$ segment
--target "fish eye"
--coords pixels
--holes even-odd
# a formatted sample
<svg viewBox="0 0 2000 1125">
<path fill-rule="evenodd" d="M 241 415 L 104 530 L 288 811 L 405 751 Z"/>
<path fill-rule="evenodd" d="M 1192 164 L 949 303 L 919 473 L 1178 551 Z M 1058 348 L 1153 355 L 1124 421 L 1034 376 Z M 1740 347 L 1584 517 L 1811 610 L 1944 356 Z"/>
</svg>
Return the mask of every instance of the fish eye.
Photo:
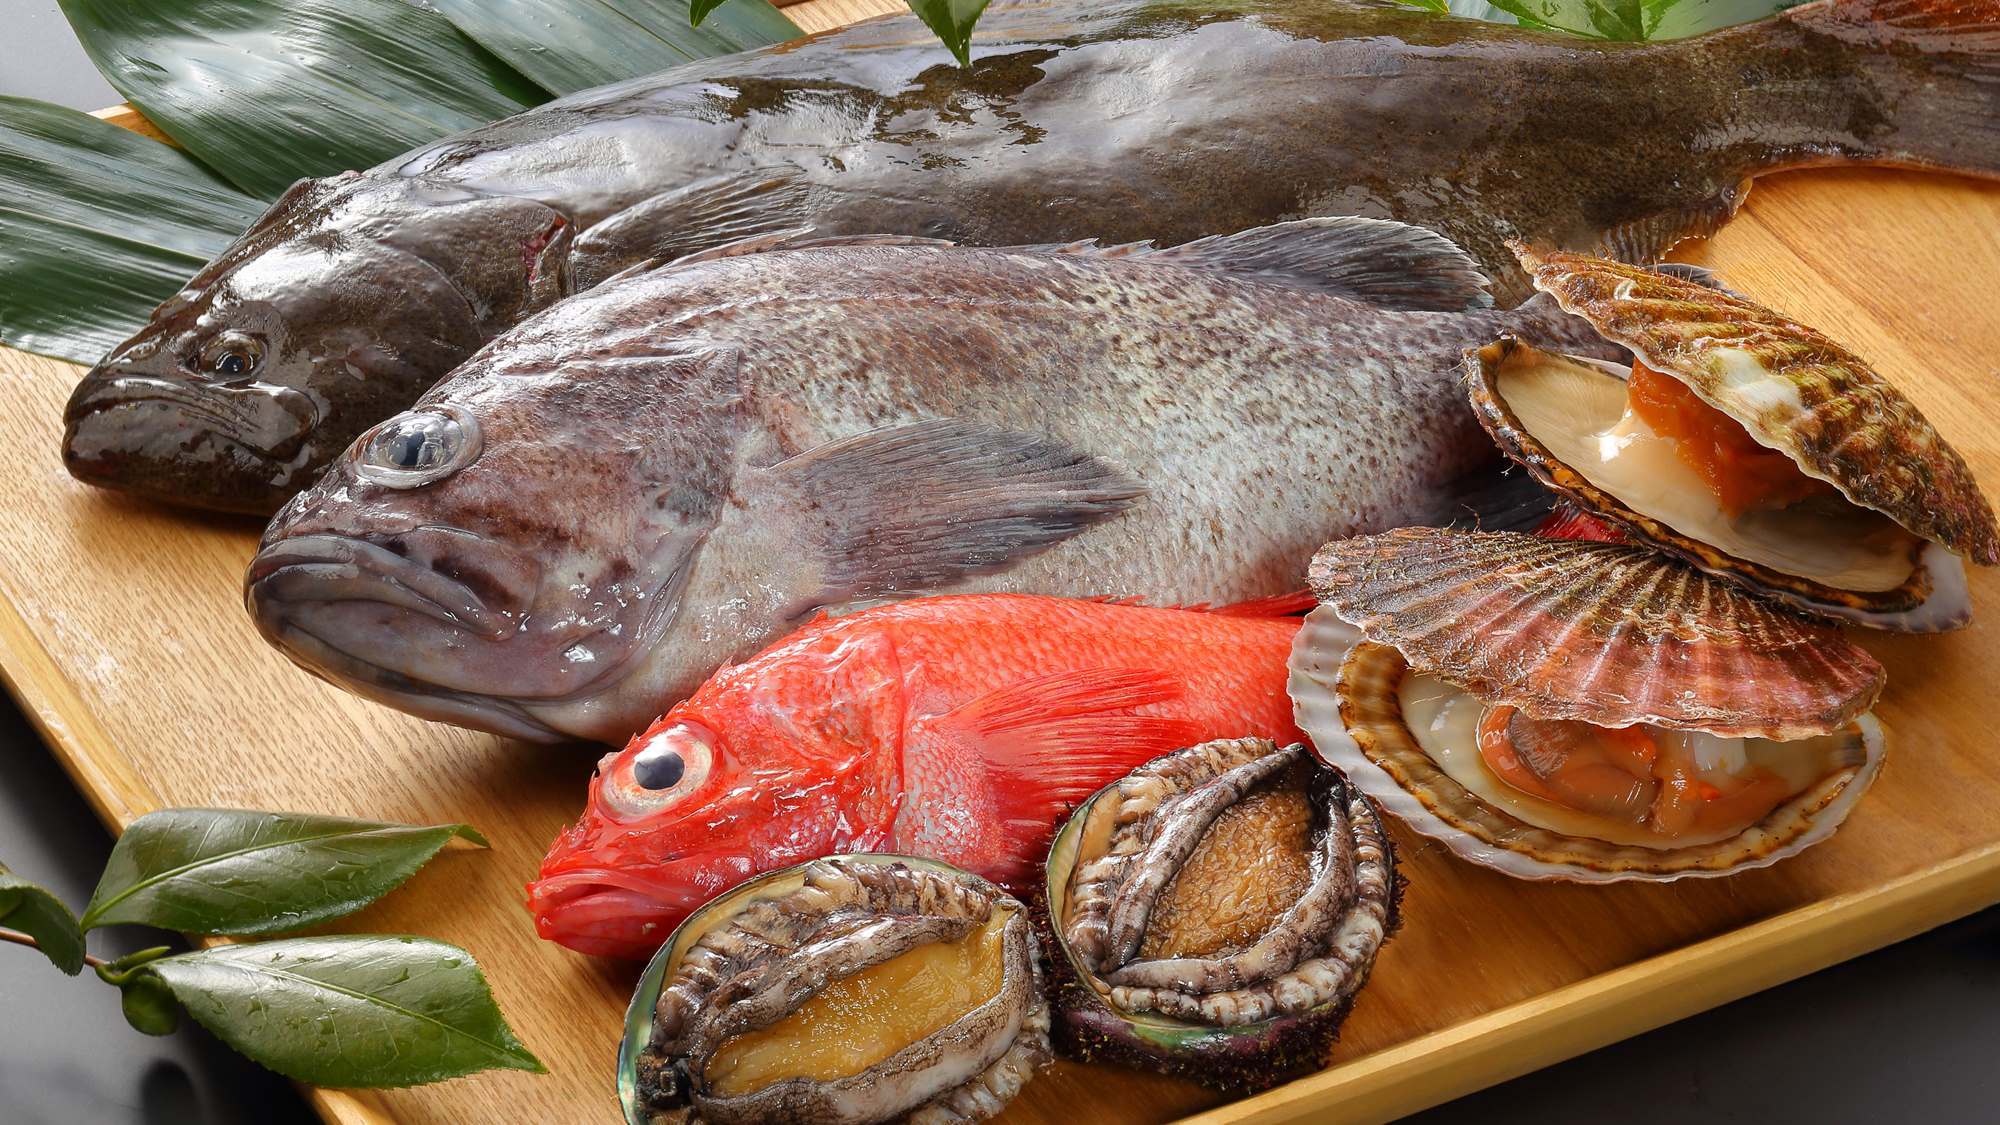
<svg viewBox="0 0 2000 1125">
<path fill-rule="evenodd" d="M 252 378 L 261 364 L 264 354 L 263 345 L 257 339 L 238 332 L 226 332 L 213 339 L 202 351 L 198 365 L 201 372 L 220 382 L 228 383 Z"/>
<path fill-rule="evenodd" d="M 453 406 L 408 411 L 379 424 L 361 440 L 357 468 L 358 475 L 371 482 L 394 488 L 415 488 L 444 479 L 476 460 L 481 446 L 477 422 L 470 413 Z"/>
<path fill-rule="evenodd" d="M 616 756 L 607 768 L 600 785 L 603 799 L 615 819 L 627 820 L 645 817 L 664 811 L 701 787 L 710 774 L 714 756 L 714 734 L 694 723 L 678 722 L 651 734 L 635 751 Z"/>
</svg>

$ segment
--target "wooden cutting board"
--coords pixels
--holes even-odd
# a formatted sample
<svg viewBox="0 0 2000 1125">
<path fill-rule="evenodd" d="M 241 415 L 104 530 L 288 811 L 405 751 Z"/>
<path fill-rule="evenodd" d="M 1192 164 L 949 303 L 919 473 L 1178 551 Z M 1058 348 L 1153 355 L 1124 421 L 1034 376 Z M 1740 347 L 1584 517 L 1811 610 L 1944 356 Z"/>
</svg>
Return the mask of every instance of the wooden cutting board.
<svg viewBox="0 0 2000 1125">
<path fill-rule="evenodd" d="M 166 513 L 73 483 L 58 461 L 61 410 L 79 367 L 0 350 L 0 663 L 11 688 L 108 823 L 117 827 L 158 806 L 222 804 L 423 822 L 469 820 L 493 839 L 493 850 L 452 849 L 388 900 L 339 926 L 341 930 L 432 934 L 474 952 L 519 1034 L 549 1066 L 549 1075 L 491 1074 L 395 1093 L 313 1091 L 326 1116 L 341 1122 L 614 1121 L 613 1054 L 637 966 L 597 962 L 535 939 L 521 900 L 547 842 L 580 808 L 596 750 L 529 746 L 412 719 L 341 693 L 299 672 L 258 639 L 242 609 L 239 581 L 260 529 L 250 523 Z M 1985 572 L 1973 579 L 1981 624 L 1944 638 L 1861 637 L 1891 671 L 1880 712 L 1893 737 L 1882 779 L 1834 840 L 1776 868 L 1722 881 L 1602 888 L 1524 884 L 1469 867 L 1405 832 L 1398 839 L 1410 884 L 1403 925 L 1357 1003 L 1328 1070 L 1218 1112 L 1216 1120 L 1379 1120 L 1422 1107 L 1852 956 L 2000 900 L 2000 683 L 2000 580 Z M 1970 460 L 1990 492 L 2000 480 L 2000 185 L 1897 171 L 1808 171 L 1761 180 L 1740 217 L 1687 258 L 1719 268 L 1734 286 L 1850 343 L 1911 395 Z M 1221 1105 L 1218 1096 L 1191 1085 L 1108 1068 L 1060 1064 L 1036 1080 L 1005 1117 L 1008 1122 L 1158 1121 Z M 814 0 L 790 12 L 812 30 L 889 9 L 892 0 Z"/>
</svg>

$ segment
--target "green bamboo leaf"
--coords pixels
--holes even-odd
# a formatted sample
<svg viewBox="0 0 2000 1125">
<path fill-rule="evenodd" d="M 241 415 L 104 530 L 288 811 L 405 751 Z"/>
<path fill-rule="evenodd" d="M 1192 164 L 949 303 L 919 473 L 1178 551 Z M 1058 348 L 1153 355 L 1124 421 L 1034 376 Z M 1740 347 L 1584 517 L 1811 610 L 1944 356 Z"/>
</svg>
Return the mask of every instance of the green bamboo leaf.
<svg viewBox="0 0 2000 1125">
<path fill-rule="evenodd" d="M 560 94 L 651 74 L 686 61 L 731 53 L 793 39 L 803 33 L 765 0 L 729 0 L 715 20 L 702 22 L 716 2 L 689 4 L 688 0 L 514 0 L 500 5 L 487 0 L 431 0 L 432 4 L 469 37 L 542 86 Z"/>
<path fill-rule="evenodd" d="M 81 922 L 86 930 L 113 923 L 137 923 L 194 934 L 264 934 L 298 929 L 352 913 L 399 886 L 455 836 L 484 846 L 479 833 L 463 824 L 424 827 L 332 817 L 211 809 L 177 809 L 151 813 L 137 820 L 121 835 Z"/>
<path fill-rule="evenodd" d="M 27 934 L 35 939 L 44 955 L 67 975 L 77 975 L 84 965 L 85 951 L 82 931 L 75 914 L 49 891 L 12 873 L 0 865 L 0 926 Z"/>
<path fill-rule="evenodd" d="M 158 978 L 195 1020 L 252 1061 L 296 1081 L 330 1087 L 395 1087 L 421 1084 L 495 1068 L 544 1072 L 544 1067 L 510 1029 L 472 955 L 449 944 L 408 936 L 332 936 L 221 946 L 151 962 L 134 976 Z"/>
<path fill-rule="evenodd" d="M 1516 17 L 1524 24 L 1566 32 L 1584 37 L 1636 41 L 1644 39 L 1644 29 L 1639 0 L 1493 0 L 1494 6 Z"/>
<path fill-rule="evenodd" d="M 402 0 L 61 0 L 61 6 L 91 59 L 112 85 L 176 142 L 251 194 L 271 199 L 297 179 L 371 166 L 432 139 L 514 113 L 546 100 L 546 93 L 467 38 L 438 13 Z"/>
<path fill-rule="evenodd" d="M 1766 18 L 1795 5 L 1796 0 L 1647 0 L 1643 6 L 1647 39 L 1674 39 Z"/>
<path fill-rule="evenodd" d="M 232 187 L 181 151 L 76 111 L 23 98 L 0 97 L 0 341 L 8 346 L 83 362 L 94 360 L 144 322 L 148 313 L 252 222 L 264 205 Z"/>
<path fill-rule="evenodd" d="M 972 31 L 989 0 L 906 0 L 908 6 L 943 42 L 962 67 L 969 64 L 969 45 Z"/>
</svg>

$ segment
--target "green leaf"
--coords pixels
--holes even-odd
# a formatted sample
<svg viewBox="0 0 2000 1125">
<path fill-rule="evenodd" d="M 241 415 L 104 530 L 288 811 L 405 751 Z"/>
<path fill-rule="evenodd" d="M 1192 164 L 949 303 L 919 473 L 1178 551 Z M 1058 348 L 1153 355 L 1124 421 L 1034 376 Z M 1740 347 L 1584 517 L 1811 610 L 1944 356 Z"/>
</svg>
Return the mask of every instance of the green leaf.
<svg viewBox="0 0 2000 1125">
<path fill-rule="evenodd" d="M 1647 39 L 1673 39 L 1766 18 L 1795 5 L 1796 0 L 1647 0 L 1644 4 L 1646 35 Z"/>
<path fill-rule="evenodd" d="M 176 143 L 253 195 L 273 199 L 296 179 L 371 166 L 432 139 L 523 110 L 546 99 L 546 93 L 468 39 L 437 12 L 400 0 L 60 0 L 89 57 L 112 85 Z"/>
<path fill-rule="evenodd" d="M 1496 7 L 1519 18 L 1523 23 L 1567 32 L 1585 37 L 1637 41 L 1644 38 L 1644 27 L 1639 0 L 1493 0 Z"/>
<path fill-rule="evenodd" d="M 716 19 L 696 28 L 720 0 L 690 4 L 685 0 L 508 0 L 430 0 L 432 4 L 469 37 L 542 86 L 560 94 L 651 74 L 686 61 L 731 53 L 793 39 L 803 33 L 765 0 L 730 0 Z"/>
<path fill-rule="evenodd" d="M 196 1021 L 253 1061 L 296 1081 L 331 1087 L 393 1087 L 420 1084 L 494 1068 L 545 1070 L 508 1027 L 477 964 L 468 953 L 448 944 L 407 936 L 334 936 L 221 946 L 151 962 L 137 975 L 158 977 Z"/>
<path fill-rule="evenodd" d="M 49 891 L 12 873 L 0 865 L 0 926 L 27 934 L 35 939 L 44 955 L 67 975 L 78 975 L 85 962 L 85 951 L 82 931 L 75 914 Z"/>
<path fill-rule="evenodd" d="M 81 921 L 85 929 L 116 923 L 140 923 L 193 934 L 263 934 L 297 929 L 352 913 L 399 886 L 455 836 L 484 846 L 483 837 L 465 824 L 422 827 L 343 818 L 235 810 L 183 809 L 151 813 L 134 822 L 117 841 L 103 876 Z"/>
<path fill-rule="evenodd" d="M 906 0 L 908 6 L 943 42 L 962 67 L 969 64 L 969 47 L 972 30 L 987 5 L 988 0 Z"/>
<path fill-rule="evenodd" d="M 264 205 L 230 186 L 181 151 L 76 111 L 23 98 L 0 97 L 0 343 L 80 362 L 93 361 L 143 323 L 149 312 L 257 218 Z"/>
<path fill-rule="evenodd" d="M 182 1009 L 165 983 L 155 976 L 138 974 L 121 986 L 121 1009 L 129 1025 L 142 1033 L 155 1036 L 169 1035 L 178 1028 Z"/>
</svg>

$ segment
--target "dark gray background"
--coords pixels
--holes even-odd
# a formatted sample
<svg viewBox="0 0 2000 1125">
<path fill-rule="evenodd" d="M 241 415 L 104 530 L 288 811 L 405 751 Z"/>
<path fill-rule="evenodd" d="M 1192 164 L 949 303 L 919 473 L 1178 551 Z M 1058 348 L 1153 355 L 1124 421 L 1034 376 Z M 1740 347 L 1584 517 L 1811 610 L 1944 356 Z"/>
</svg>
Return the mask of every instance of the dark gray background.
<svg viewBox="0 0 2000 1125">
<path fill-rule="evenodd" d="M 2000 907 L 1903 944 L 1418 1115 L 1421 1125 L 1578 1125 L 1713 1122 L 1837 1124 L 1843 1122 L 1988 1122 L 2000 1119 L 2000 1068 L 1992 1060 L 2000 1039 Z M 313 1120 L 289 1085 L 249 1065 L 196 1028 L 152 1040 L 125 1027 L 114 990 L 88 977 L 70 981 L 28 951 L 0 945 L 0 1121 L 12 1125 L 71 1123 L 281 1123 Z M 0 706 L 0 860 L 80 907 L 87 899 L 111 841 L 10 699 Z M 0 0 L 0 94 L 30 95 L 90 110 L 119 100 L 84 58 L 52 0 Z M 156 935 L 118 930 L 92 936 L 93 952 L 109 957 L 158 942 Z"/>
</svg>

